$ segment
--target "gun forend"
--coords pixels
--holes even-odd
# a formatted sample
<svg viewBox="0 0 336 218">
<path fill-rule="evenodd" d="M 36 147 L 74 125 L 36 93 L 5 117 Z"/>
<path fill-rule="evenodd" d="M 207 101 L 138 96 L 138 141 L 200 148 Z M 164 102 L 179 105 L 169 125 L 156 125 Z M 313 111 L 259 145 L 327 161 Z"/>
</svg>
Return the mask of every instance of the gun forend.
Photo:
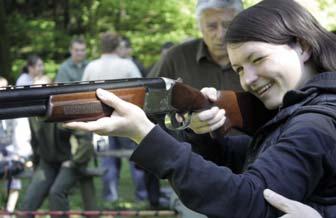
<svg viewBox="0 0 336 218">
<path fill-rule="evenodd" d="M 96 92 L 80 92 L 82 93 L 66 94 L 56 95 L 50 97 L 48 110 L 47 115 L 47 121 L 55 122 L 66 121 L 83 121 L 96 120 L 103 117 L 110 116 L 114 110 L 112 108 L 107 106 L 100 101 L 96 96 Z M 132 103 L 141 107 L 144 105 L 145 93 L 146 91 L 144 87 L 131 87 L 133 88 L 122 89 L 108 90 L 118 96 L 124 100 Z"/>
<path fill-rule="evenodd" d="M 92 120 L 97 117 L 99 113 L 108 114 L 106 107 L 100 103 L 97 105 L 98 100 L 95 94 L 96 89 L 100 88 L 108 90 L 118 90 L 116 94 L 124 95 L 128 90 L 138 92 L 138 89 L 134 90 L 136 88 L 142 88 L 149 92 L 152 90 L 161 89 L 166 89 L 166 84 L 163 79 L 159 78 L 133 78 L 131 79 L 125 79 L 98 81 L 67 83 L 61 83 L 37 85 L 25 86 L 11 86 L 0 89 L 0 119 L 9 119 L 13 118 L 38 116 L 43 117 L 50 121 L 69 121 L 73 119 L 87 120 L 86 119 Z"/>
</svg>

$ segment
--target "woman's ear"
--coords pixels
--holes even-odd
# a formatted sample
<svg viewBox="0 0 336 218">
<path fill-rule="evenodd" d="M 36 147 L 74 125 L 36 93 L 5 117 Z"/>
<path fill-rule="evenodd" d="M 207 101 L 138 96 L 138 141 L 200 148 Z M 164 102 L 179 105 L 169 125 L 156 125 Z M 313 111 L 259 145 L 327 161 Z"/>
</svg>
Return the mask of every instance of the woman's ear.
<svg viewBox="0 0 336 218">
<path fill-rule="evenodd" d="M 305 40 L 299 39 L 297 41 L 297 45 L 300 50 L 300 55 L 303 61 L 303 62 L 307 62 L 310 58 L 312 53 L 311 48 Z"/>
</svg>

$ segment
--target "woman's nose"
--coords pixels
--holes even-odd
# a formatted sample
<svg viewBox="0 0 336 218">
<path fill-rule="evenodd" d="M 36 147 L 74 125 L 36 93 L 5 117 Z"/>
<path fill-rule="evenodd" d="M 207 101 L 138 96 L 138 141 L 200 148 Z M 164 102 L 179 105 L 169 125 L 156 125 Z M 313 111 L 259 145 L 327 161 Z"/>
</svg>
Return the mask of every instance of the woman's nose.
<svg viewBox="0 0 336 218">
<path fill-rule="evenodd" d="M 246 85 L 250 85 L 256 82 L 258 78 L 258 76 L 254 68 L 248 67 L 244 69 L 243 80 Z"/>
</svg>

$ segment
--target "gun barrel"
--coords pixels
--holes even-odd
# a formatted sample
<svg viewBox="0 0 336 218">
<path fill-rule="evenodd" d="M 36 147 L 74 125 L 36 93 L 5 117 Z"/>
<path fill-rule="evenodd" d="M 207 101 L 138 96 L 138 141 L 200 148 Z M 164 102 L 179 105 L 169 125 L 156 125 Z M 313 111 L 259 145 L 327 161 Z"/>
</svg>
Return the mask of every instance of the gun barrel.
<svg viewBox="0 0 336 218">
<path fill-rule="evenodd" d="M 48 104 L 50 96 L 54 96 L 62 94 L 78 93 L 83 92 L 94 92 L 97 88 L 108 89 L 114 89 L 138 87 L 143 87 L 146 89 L 166 89 L 166 82 L 161 78 L 132 78 L 130 79 L 107 80 L 101 81 L 93 81 L 69 83 L 61 83 L 37 85 L 25 86 L 10 86 L 0 90 L 0 119 L 6 119 L 22 117 L 41 116 L 46 116 L 48 109 Z"/>
<path fill-rule="evenodd" d="M 52 95 L 71 93 L 83 92 L 94 91 L 99 88 L 106 89 L 111 89 L 126 88 L 137 87 L 141 86 L 153 89 L 159 88 L 157 89 L 165 88 L 165 83 L 163 79 L 159 78 L 134 78 L 130 79 L 126 79 L 94 81 L 89 81 L 70 83 L 59 83 L 38 85 L 24 86 L 18 86 L 16 87 L 10 86 L 0 91 L 0 102 L 12 102 L 30 99 L 48 99 Z"/>
</svg>

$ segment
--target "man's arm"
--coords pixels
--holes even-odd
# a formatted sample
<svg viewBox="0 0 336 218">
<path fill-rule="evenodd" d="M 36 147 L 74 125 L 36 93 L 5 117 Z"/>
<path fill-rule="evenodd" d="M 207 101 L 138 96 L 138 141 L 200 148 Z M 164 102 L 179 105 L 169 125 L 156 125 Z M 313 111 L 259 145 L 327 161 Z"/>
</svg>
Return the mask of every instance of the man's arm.
<svg viewBox="0 0 336 218">
<path fill-rule="evenodd" d="M 156 62 L 147 76 L 148 78 L 161 77 L 165 77 L 173 79 L 178 79 L 174 77 L 176 77 L 176 73 L 174 69 L 174 63 L 171 59 L 169 53 L 167 53 L 167 55 L 161 57 L 158 62 Z"/>
</svg>

